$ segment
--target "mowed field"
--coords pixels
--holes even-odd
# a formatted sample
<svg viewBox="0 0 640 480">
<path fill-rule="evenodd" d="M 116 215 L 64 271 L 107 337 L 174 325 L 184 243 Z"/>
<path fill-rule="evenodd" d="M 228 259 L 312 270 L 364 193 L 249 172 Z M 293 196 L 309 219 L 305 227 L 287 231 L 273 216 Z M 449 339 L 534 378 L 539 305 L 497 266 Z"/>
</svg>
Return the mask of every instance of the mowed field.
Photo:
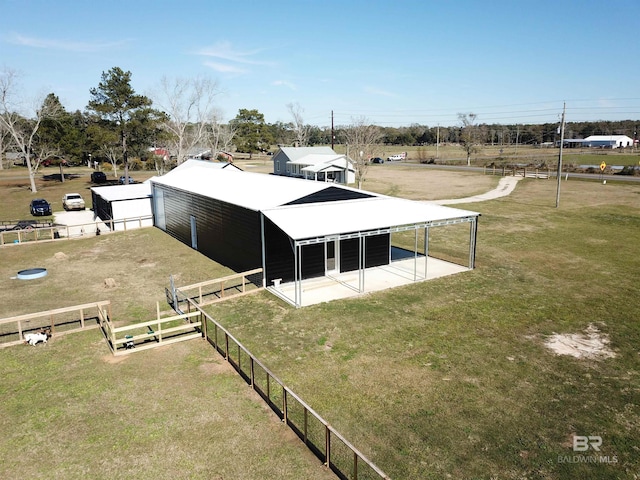
<svg viewBox="0 0 640 480">
<path fill-rule="evenodd" d="M 451 478 L 639 478 L 640 433 L 640 327 L 638 322 L 640 262 L 640 185 L 570 181 L 562 183 L 561 208 L 555 209 L 555 180 L 522 180 L 511 196 L 490 202 L 460 206 L 480 212 L 477 270 L 438 280 L 295 310 L 265 292 L 213 306 L 210 312 L 343 435 L 394 479 Z M 5 478 L 332 478 L 205 342 L 194 341 L 139 353 L 114 362 L 100 333 L 94 331 L 52 339 L 47 346 L 0 348 L 0 423 L 0 477 Z M 227 274 L 227 270 L 154 229 L 75 240 L 0 248 L 0 317 L 105 299 L 113 301 L 115 321 L 125 323 L 154 318 L 156 302 L 163 302 L 169 273 L 177 276 L 179 285 Z M 416 199 L 467 197 L 493 188 L 499 178 L 386 165 L 371 167 L 365 189 Z M 558 355 L 544 345 L 554 333 L 578 334 L 596 329 L 614 356 L 579 358 Z M 16 179 L 0 184 L 0 216 L 24 211 L 32 194 Z M 10 279 L 18 269 L 44 265 L 51 272 L 43 279 L 26 282 Z M 600 451 L 573 452 L 573 435 L 602 437 Z M 42 192 L 78 191 L 87 187 L 88 174 L 63 186 L 51 183 Z M 115 289 L 103 286 L 107 277 L 117 279 Z"/>
</svg>

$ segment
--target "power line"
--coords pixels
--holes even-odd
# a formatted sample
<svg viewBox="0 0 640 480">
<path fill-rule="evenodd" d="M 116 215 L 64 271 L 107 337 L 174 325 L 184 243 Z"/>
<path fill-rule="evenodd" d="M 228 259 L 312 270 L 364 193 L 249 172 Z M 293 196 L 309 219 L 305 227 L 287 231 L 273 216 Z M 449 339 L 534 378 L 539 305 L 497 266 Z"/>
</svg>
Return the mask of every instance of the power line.
<svg viewBox="0 0 640 480">
<path fill-rule="evenodd" d="M 481 124 L 558 123 L 560 118 L 560 111 L 564 110 L 572 122 L 619 121 L 630 120 L 640 116 L 640 98 L 629 97 L 627 98 L 576 99 L 564 101 L 549 100 L 536 102 L 478 106 L 399 109 L 388 110 L 378 109 L 333 109 L 333 118 L 338 124 L 345 125 L 351 124 L 354 118 L 360 116 L 370 117 L 371 123 L 381 126 L 408 126 L 414 124 L 424 125 L 435 124 L 454 126 L 459 123 L 459 112 L 474 112 Z M 330 119 L 329 114 L 317 112 L 309 116 L 310 120 Z M 627 105 L 602 105 L 602 102 L 614 103 L 627 102 Z M 561 109 L 560 104 L 565 105 Z"/>
</svg>

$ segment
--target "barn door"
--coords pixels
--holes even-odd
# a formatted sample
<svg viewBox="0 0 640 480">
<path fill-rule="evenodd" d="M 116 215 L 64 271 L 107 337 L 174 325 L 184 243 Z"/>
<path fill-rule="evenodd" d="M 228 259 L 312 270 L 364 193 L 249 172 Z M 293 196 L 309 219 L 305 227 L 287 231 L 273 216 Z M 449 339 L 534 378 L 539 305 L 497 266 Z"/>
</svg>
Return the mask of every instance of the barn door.
<svg viewBox="0 0 640 480">
<path fill-rule="evenodd" d="M 192 215 L 190 216 L 191 238 L 191 244 L 192 248 L 197 250 L 198 245 L 197 244 L 197 236 L 196 217 Z"/>
<path fill-rule="evenodd" d="M 325 273 L 326 275 L 339 273 L 339 241 L 335 240 L 327 240 L 325 243 Z"/>
</svg>

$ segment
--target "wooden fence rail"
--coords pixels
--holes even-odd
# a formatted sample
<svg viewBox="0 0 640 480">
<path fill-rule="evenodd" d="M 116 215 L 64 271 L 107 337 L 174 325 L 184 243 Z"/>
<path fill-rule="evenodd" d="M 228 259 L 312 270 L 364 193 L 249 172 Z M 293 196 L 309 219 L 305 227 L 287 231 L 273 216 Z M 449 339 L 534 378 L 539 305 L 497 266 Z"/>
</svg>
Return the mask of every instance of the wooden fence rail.
<svg viewBox="0 0 640 480">
<path fill-rule="evenodd" d="M 131 224 L 135 224 L 137 229 L 144 227 L 143 223 L 152 220 L 152 216 L 140 216 L 115 220 L 104 220 L 99 219 L 93 222 L 76 225 L 55 225 L 47 227 L 40 227 L 36 228 L 30 227 L 14 230 L 0 231 L 0 246 L 17 245 L 28 242 L 51 241 L 85 237 L 100 234 L 112 233 L 115 231 L 126 231 L 133 228 Z M 117 228 L 122 225 L 122 229 Z"/>
<path fill-rule="evenodd" d="M 99 327 L 101 312 L 107 312 L 110 317 L 111 303 L 107 300 L 27 314 L 0 319 L 0 348 L 18 344 L 24 342 L 24 334 L 36 331 L 42 328 L 50 328 L 52 333 L 58 336 Z M 92 309 L 96 309 L 96 315 L 91 314 Z"/>
<path fill-rule="evenodd" d="M 202 309 L 198 303 L 177 289 L 178 300 L 188 302 L 189 309 L 202 315 L 202 335 L 233 367 L 240 375 L 263 399 L 286 425 L 290 427 L 312 452 L 341 479 L 353 479 L 375 478 L 390 479 L 385 473 L 355 447 L 277 377 L 227 330 Z"/>
<path fill-rule="evenodd" d="M 221 301 L 232 296 L 240 296 L 248 293 L 252 293 L 257 289 L 261 289 L 261 281 L 250 280 L 249 277 L 258 276 L 262 273 L 262 268 L 251 270 L 227 276 L 180 287 L 180 290 L 184 295 L 193 300 L 197 300 L 198 305 L 202 306 L 207 305 Z M 197 290 L 197 295 L 194 293 L 186 293 L 192 290 Z"/>
<path fill-rule="evenodd" d="M 113 354 L 122 355 L 196 338 L 204 338 L 221 354 L 272 409 L 285 424 L 291 428 L 311 451 L 331 470 L 341 479 L 354 480 L 369 478 L 390 479 L 385 473 L 355 447 L 277 377 L 228 331 L 203 310 L 198 302 L 176 289 L 177 303 L 188 302 L 188 312 L 161 319 L 158 305 L 158 319 L 114 328 L 111 319 L 111 301 L 102 301 L 0 319 L 0 348 L 24 342 L 24 333 L 48 327 L 58 335 L 76 332 L 90 328 L 100 327 Z M 258 270 L 192 285 L 186 288 L 200 288 L 221 280 L 227 281 L 232 277 L 252 275 L 262 273 Z M 95 307 L 95 316 L 88 316 L 86 312 Z M 95 325 L 87 325 L 88 319 L 95 319 Z M 12 336 L 17 336 L 17 340 L 1 341 Z M 77 322 L 80 326 L 74 328 Z"/>
<path fill-rule="evenodd" d="M 190 313 L 171 316 L 115 328 L 111 321 L 104 313 L 101 317 L 101 325 L 110 349 L 115 356 L 126 355 L 135 352 L 196 338 L 202 338 L 201 328 L 202 324 L 200 311 Z"/>
</svg>

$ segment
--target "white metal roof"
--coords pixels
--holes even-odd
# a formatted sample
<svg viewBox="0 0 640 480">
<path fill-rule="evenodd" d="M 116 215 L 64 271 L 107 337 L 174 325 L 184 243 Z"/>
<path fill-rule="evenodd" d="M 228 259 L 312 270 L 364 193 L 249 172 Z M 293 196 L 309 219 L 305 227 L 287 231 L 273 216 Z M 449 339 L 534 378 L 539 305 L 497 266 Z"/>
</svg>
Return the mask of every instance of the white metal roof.
<svg viewBox="0 0 640 480">
<path fill-rule="evenodd" d="M 145 198 L 151 196 L 151 184 L 146 182 L 144 183 L 126 185 L 119 185 L 96 187 L 91 187 L 91 190 L 108 202 Z"/>
<path fill-rule="evenodd" d="M 335 154 L 331 155 L 325 154 L 310 154 L 298 158 L 298 159 L 288 162 L 292 164 L 306 165 L 329 164 L 342 160 L 343 166 L 345 162 L 345 156 Z"/>
<path fill-rule="evenodd" d="M 290 164 L 305 165 L 307 166 L 300 170 L 309 172 L 334 171 L 342 171 L 349 166 L 349 171 L 353 171 L 352 162 L 348 162 L 346 155 L 321 155 L 313 154 L 302 157 L 298 160 L 289 162 Z"/>
<path fill-rule="evenodd" d="M 295 240 L 352 232 L 361 232 L 392 227 L 465 218 L 479 215 L 479 213 L 460 209 L 443 206 L 428 202 L 420 202 L 385 196 L 378 196 L 372 198 L 344 201 L 296 205 L 263 210 L 263 214 L 272 221 L 288 235 Z"/>
<path fill-rule="evenodd" d="M 317 155 L 337 155 L 335 151 L 329 147 L 281 147 L 280 149 L 287 157 L 290 161 L 294 162 L 305 156 L 316 154 Z"/>
<path fill-rule="evenodd" d="M 318 164 L 314 165 L 310 165 L 301 169 L 301 171 L 306 172 L 320 172 L 325 171 L 323 172 L 338 171 L 342 171 L 345 169 L 338 167 L 334 166 L 330 164 Z"/>
<path fill-rule="evenodd" d="M 212 167 L 213 163 L 196 160 L 188 160 L 163 176 L 151 179 L 153 183 L 169 186 L 244 207 L 256 211 L 283 205 L 298 199 L 331 187 L 353 190 L 352 188 L 334 184 L 281 176 L 247 172 L 230 168 L 220 168 Z"/>
<path fill-rule="evenodd" d="M 631 138 L 626 135 L 591 135 L 584 139 L 586 141 L 599 141 L 620 140 L 632 140 Z"/>
<path fill-rule="evenodd" d="M 476 212 L 438 205 L 434 203 L 414 201 L 380 195 L 334 184 L 274 175 L 268 175 L 232 169 L 212 168 L 210 162 L 190 160 L 163 176 L 151 178 L 151 182 L 176 188 L 262 212 L 294 240 L 352 232 L 366 231 L 384 228 L 462 218 L 480 215 Z M 373 197 L 361 199 L 283 206 L 290 202 L 328 188 L 340 188 L 368 194 Z"/>
</svg>

